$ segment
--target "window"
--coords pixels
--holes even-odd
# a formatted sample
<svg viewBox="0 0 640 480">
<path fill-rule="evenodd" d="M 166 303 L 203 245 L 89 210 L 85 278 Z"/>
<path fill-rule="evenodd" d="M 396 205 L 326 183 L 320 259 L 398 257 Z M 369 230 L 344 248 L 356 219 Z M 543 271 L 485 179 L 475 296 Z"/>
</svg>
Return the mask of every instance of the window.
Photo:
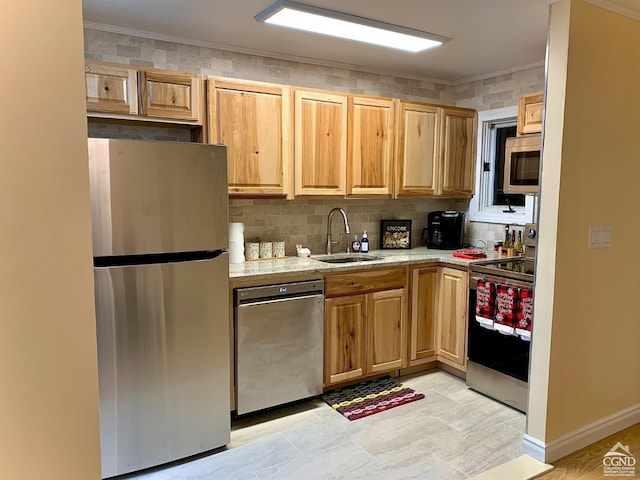
<svg viewBox="0 0 640 480">
<path fill-rule="evenodd" d="M 491 223 L 519 224 L 523 225 L 533 219 L 533 196 L 518 194 L 505 194 L 503 188 L 505 153 L 505 143 L 507 138 L 516 136 L 517 112 L 517 106 L 479 112 L 478 117 L 478 127 L 476 178 L 476 194 L 470 202 L 470 220 Z"/>
</svg>

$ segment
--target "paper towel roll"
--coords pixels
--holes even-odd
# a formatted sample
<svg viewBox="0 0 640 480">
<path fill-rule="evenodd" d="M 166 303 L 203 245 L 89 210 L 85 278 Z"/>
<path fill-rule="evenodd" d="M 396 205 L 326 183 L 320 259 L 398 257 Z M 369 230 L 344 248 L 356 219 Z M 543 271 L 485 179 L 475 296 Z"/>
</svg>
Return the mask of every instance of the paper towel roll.
<svg viewBox="0 0 640 480">
<path fill-rule="evenodd" d="M 244 224 L 239 222 L 233 222 L 229 224 L 229 262 L 235 264 L 245 262 L 244 249 Z"/>
</svg>

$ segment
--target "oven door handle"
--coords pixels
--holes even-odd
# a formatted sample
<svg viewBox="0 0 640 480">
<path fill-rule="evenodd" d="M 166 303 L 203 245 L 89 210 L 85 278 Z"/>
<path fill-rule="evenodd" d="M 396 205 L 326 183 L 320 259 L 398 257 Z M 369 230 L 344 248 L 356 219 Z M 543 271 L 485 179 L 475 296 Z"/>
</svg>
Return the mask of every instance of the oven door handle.
<svg viewBox="0 0 640 480">
<path fill-rule="evenodd" d="M 499 283 L 504 285 L 517 287 L 524 288 L 533 288 L 533 283 L 511 279 L 511 278 L 502 277 L 498 275 L 485 275 L 471 274 L 469 278 L 469 290 L 477 290 L 477 284 L 479 280 L 488 280 L 495 283 Z"/>
</svg>

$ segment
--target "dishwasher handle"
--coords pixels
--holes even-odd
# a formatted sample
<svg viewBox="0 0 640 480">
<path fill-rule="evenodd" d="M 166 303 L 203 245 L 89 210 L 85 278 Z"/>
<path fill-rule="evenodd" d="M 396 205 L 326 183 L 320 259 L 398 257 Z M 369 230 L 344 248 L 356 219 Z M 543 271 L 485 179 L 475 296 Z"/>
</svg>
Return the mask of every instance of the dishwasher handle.
<svg viewBox="0 0 640 480">
<path fill-rule="evenodd" d="M 323 280 L 312 280 L 309 281 L 286 283 L 255 287 L 241 288 L 235 290 L 235 302 L 236 306 L 242 305 L 248 303 L 254 303 L 259 300 L 275 299 L 282 298 L 314 294 L 324 294 L 324 284 Z"/>
</svg>

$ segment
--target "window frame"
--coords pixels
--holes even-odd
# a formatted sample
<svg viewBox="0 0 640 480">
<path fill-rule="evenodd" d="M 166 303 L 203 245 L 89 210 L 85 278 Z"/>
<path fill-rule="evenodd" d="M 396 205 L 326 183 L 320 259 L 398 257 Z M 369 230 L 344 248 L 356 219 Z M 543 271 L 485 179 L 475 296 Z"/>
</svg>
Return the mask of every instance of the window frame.
<svg viewBox="0 0 640 480">
<path fill-rule="evenodd" d="M 518 106 L 512 106 L 478 112 L 478 125 L 475 188 L 476 194 L 472 197 L 469 208 L 469 219 L 473 222 L 495 223 L 517 225 L 524 225 L 533 219 L 534 195 L 525 195 L 525 207 L 512 207 L 517 213 L 504 213 L 505 206 L 493 206 L 491 192 L 493 188 L 493 172 L 483 172 L 484 157 L 494 149 L 493 145 L 486 141 L 489 135 L 490 125 L 493 123 L 517 121 Z M 492 167 L 496 160 L 492 160 Z"/>
</svg>

